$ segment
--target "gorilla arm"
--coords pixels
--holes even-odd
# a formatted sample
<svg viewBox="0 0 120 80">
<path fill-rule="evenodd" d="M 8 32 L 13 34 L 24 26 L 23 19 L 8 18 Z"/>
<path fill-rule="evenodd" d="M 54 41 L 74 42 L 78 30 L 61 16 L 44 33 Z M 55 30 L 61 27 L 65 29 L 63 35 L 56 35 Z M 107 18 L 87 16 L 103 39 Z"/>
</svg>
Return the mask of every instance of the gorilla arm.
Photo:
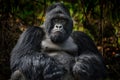
<svg viewBox="0 0 120 80">
<path fill-rule="evenodd" d="M 27 55 L 21 58 L 22 59 L 17 58 L 20 60 L 15 59 L 18 60 L 14 62 L 16 62 L 14 66 L 13 64 L 14 68 L 15 68 L 11 77 L 11 80 L 54 80 L 62 78 L 60 77 L 63 76 L 64 72 L 64 70 L 60 64 L 55 61 L 55 60 L 48 56 L 44 53 L 36 53 L 38 52 L 34 53 L 36 52 L 32 53 L 35 55 L 28 55 L 27 57 Z"/>
<path fill-rule="evenodd" d="M 89 36 L 88 37 L 85 33 L 77 31 L 75 32 L 73 32 L 72 35 L 71 35 L 74 40 L 75 44 L 76 43 L 78 47 L 78 54 L 76 56 L 76 61 L 73 67 L 73 75 L 75 76 L 76 80 L 94 80 L 105 77 L 105 65 L 103 63 L 102 55 L 100 54 L 96 47 L 94 43 Z"/>
<path fill-rule="evenodd" d="M 25 31 L 23 32 L 18 41 L 16 45 L 12 51 L 11 56 L 11 62 L 10 64 L 12 72 L 11 80 L 18 80 L 17 76 L 20 77 L 21 75 L 21 78 L 18 78 L 22 80 L 24 77 L 27 80 L 54 80 L 54 79 L 56 80 L 56 78 L 60 78 L 64 73 L 62 67 L 59 66 L 57 62 L 46 54 L 41 52 L 41 41 L 43 40 L 44 34 L 43 29 L 39 27 L 31 27 L 29 28 Z"/>
</svg>

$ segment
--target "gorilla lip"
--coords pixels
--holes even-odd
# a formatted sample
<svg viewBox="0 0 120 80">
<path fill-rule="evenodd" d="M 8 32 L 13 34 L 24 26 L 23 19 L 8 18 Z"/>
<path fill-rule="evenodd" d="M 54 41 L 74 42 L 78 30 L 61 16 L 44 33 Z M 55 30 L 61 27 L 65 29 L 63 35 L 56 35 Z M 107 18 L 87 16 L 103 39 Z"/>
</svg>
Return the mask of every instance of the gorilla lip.
<svg viewBox="0 0 120 80">
<path fill-rule="evenodd" d="M 52 33 L 61 33 L 63 32 L 59 30 L 56 30 L 52 31 Z"/>
<path fill-rule="evenodd" d="M 57 35 L 59 35 L 63 33 L 60 31 L 54 31 L 56 32 L 52 32 Z"/>
<path fill-rule="evenodd" d="M 66 32 L 63 30 L 59 31 L 61 30 L 56 29 L 51 32 L 53 33 L 57 33 L 55 32 L 64 33 Z"/>
</svg>

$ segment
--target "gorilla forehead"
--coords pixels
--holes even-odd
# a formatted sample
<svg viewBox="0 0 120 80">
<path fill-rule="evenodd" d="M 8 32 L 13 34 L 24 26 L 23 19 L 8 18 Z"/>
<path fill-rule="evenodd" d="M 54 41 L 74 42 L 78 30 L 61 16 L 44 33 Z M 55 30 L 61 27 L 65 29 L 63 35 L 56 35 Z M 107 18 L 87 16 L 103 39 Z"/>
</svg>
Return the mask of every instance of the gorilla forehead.
<svg viewBox="0 0 120 80">
<path fill-rule="evenodd" d="M 49 24 L 48 23 L 50 22 L 51 24 L 50 20 L 51 22 L 51 19 L 57 18 L 61 19 L 60 18 L 68 19 L 67 20 L 71 22 L 69 23 L 72 23 L 72 19 L 70 15 L 70 13 L 68 9 L 69 8 L 65 8 L 67 7 L 62 3 L 56 3 L 48 7 L 47 12 L 46 10 L 45 20 L 46 18 L 45 23 Z"/>
<path fill-rule="evenodd" d="M 49 14 L 53 13 L 51 14 L 56 13 L 63 13 L 69 16 L 70 16 L 70 14 L 68 8 L 66 8 L 66 6 L 62 3 L 56 3 L 54 4 L 49 7 L 48 8 L 46 12 L 46 14 L 47 16 L 49 12 Z"/>
</svg>

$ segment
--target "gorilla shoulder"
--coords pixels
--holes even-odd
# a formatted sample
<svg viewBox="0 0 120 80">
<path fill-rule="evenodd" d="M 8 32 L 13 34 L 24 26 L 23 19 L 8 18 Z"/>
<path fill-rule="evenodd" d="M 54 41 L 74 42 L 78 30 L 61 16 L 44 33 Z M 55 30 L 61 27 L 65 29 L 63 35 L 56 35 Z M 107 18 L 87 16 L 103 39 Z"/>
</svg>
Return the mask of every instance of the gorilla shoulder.
<svg viewBox="0 0 120 80">
<path fill-rule="evenodd" d="M 84 52 L 85 51 L 90 51 L 95 53 L 99 55 L 99 52 L 94 42 L 86 33 L 79 31 L 73 31 L 71 35 L 71 36 L 73 39 L 75 43 L 76 44 L 77 44 L 79 51 L 78 49 L 79 54 Z"/>
</svg>

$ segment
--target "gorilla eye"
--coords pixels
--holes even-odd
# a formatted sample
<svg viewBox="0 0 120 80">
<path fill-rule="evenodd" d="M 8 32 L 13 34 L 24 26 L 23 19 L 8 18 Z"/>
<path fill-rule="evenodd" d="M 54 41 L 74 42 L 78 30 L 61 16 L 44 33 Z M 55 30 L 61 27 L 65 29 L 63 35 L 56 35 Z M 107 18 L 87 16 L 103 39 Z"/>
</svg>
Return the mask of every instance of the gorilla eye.
<svg viewBox="0 0 120 80">
<path fill-rule="evenodd" d="M 64 24 L 66 24 L 66 20 L 65 19 L 61 19 L 61 23 Z"/>
<path fill-rule="evenodd" d="M 60 20 L 56 18 L 55 17 L 54 22 L 58 22 Z"/>
<path fill-rule="evenodd" d="M 66 20 L 62 19 L 61 18 L 61 22 L 64 22 Z"/>
</svg>

